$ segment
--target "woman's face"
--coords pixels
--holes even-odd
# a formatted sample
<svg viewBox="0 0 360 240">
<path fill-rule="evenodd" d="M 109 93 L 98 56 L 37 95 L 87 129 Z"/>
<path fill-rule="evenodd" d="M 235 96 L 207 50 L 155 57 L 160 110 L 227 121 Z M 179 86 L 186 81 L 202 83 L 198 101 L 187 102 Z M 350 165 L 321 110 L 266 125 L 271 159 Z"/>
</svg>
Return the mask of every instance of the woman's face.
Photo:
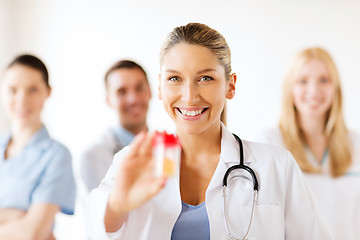
<svg viewBox="0 0 360 240">
<path fill-rule="evenodd" d="M 41 122 L 41 113 L 45 101 L 48 97 L 50 93 L 50 88 L 48 88 L 43 79 L 41 72 L 30 67 L 17 64 L 15 64 L 6 71 L 4 76 L 2 90 L 3 101 L 6 111 L 12 122 L 24 127 L 30 127 Z"/>
<path fill-rule="evenodd" d="M 298 77 L 293 87 L 293 96 L 295 107 L 302 117 L 317 117 L 324 118 L 331 106 L 333 101 L 335 89 L 326 66 L 323 62 L 317 59 L 312 59 L 307 61 L 300 70 Z"/>
<path fill-rule="evenodd" d="M 189 134 L 199 134 L 212 127 L 219 128 L 220 115 L 225 103 L 225 98 L 232 99 L 235 93 L 236 74 L 231 75 L 230 80 L 226 80 L 224 67 L 218 61 L 215 55 L 207 48 L 199 45 L 179 44 L 170 49 L 164 56 L 161 68 L 159 92 L 159 98 L 163 100 L 163 104 L 165 109 L 176 125 L 177 131 L 186 132 Z"/>
</svg>

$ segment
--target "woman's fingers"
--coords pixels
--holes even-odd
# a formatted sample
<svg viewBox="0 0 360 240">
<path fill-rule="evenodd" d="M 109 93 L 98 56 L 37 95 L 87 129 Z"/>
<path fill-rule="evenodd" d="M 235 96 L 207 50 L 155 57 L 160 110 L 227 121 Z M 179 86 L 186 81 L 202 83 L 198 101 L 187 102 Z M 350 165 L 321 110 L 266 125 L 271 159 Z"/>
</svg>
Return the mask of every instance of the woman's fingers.
<svg viewBox="0 0 360 240">
<path fill-rule="evenodd" d="M 151 133 L 143 131 L 144 132 L 142 132 L 138 134 L 130 145 L 130 146 L 129 156 L 139 156 L 143 155 L 147 156 L 152 153 L 152 144 L 155 133 L 156 132 L 151 132 Z"/>
<path fill-rule="evenodd" d="M 139 149 L 139 155 L 142 156 L 143 156 L 148 160 L 152 158 L 152 144 L 154 136 L 155 133 L 153 131 L 152 133 L 148 133 L 141 145 L 141 147 Z"/>
<path fill-rule="evenodd" d="M 146 137 L 147 136 L 147 132 L 145 131 L 143 131 L 141 132 L 135 136 L 134 140 L 131 143 L 129 147 L 130 147 L 129 156 L 136 156 L 136 155 L 141 147 L 142 143 Z"/>
<path fill-rule="evenodd" d="M 130 150 L 128 154 L 127 158 L 130 159 L 133 164 L 144 164 L 152 159 L 152 144 L 155 133 L 153 131 L 152 133 L 146 132 L 143 132 L 139 133 L 131 144 L 130 146 Z M 136 161 L 137 163 L 134 162 Z"/>
<path fill-rule="evenodd" d="M 109 202 L 115 203 L 121 211 L 129 211 L 143 204 L 155 195 L 165 186 L 166 178 L 162 177 L 155 179 L 152 158 L 152 150 L 153 140 L 155 133 L 142 132 L 136 136 L 136 137 L 130 146 L 130 150 L 127 156 L 123 160 L 119 167 L 115 190 L 112 194 L 111 201 Z"/>
</svg>

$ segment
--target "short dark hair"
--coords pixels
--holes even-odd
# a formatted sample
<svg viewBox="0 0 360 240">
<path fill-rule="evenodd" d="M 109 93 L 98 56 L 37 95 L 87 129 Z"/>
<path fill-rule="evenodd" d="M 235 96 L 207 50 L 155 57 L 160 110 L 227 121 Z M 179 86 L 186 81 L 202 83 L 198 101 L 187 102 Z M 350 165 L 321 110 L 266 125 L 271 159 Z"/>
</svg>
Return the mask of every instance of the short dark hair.
<svg viewBox="0 0 360 240">
<path fill-rule="evenodd" d="M 49 80 L 49 76 L 48 71 L 44 63 L 38 58 L 32 55 L 26 54 L 25 54 L 17 56 L 8 66 L 8 69 L 15 65 L 20 65 L 27 66 L 34 69 L 39 71 L 42 74 L 44 82 L 45 82 L 46 86 L 50 88 Z"/>
<path fill-rule="evenodd" d="M 105 85 L 107 88 L 108 77 L 111 73 L 119 69 L 124 69 L 122 68 L 129 69 L 137 69 L 141 70 L 144 74 L 146 79 L 147 84 L 148 82 L 147 75 L 143 68 L 138 64 L 133 61 L 129 60 L 121 60 L 112 65 L 106 73 L 105 76 Z"/>
</svg>

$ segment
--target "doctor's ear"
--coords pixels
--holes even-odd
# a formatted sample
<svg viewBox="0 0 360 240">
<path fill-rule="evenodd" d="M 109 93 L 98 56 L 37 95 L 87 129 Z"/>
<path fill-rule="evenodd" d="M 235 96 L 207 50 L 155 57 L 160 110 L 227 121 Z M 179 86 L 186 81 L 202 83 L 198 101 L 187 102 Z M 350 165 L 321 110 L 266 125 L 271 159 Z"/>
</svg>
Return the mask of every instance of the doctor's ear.
<svg viewBox="0 0 360 240">
<path fill-rule="evenodd" d="M 109 107 L 111 107 L 111 103 L 107 92 L 106 95 L 106 102 Z"/>
<path fill-rule="evenodd" d="M 235 88 L 237 77 L 238 76 L 234 73 L 230 75 L 230 78 L 228 83 L 228 87 L 227 91 L 226 96 L 227 99 L 231 99 L 235 96 L 235 92 L 236 86 Z"/>
<path fill-rule="evenodd" d="M 159 74 L 158 76 L 159 82 L 158 93 L 158 97 L 161 101 L 162 100 L 161 85 L 161 74 Z"/>
<path fill-rule="evenodd" d="M 52 89 L 49 85 L 48 89 L 48 93 L 47 98 L 51 96 L 52 90 Z"/>
</svg>

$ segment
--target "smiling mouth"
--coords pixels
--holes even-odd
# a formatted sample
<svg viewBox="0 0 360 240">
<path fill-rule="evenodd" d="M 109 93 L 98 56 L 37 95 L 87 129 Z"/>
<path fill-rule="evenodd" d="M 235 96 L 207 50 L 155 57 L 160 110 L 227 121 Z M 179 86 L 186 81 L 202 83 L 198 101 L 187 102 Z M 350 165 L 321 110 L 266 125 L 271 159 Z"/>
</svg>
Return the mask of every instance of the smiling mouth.
<svg viewBox="0 0 360 240">
<path fill-rule="evenodd" d="M 200 109 L 194 110 L 187 110 L 179 108 L 176 108 L 181 114 L 188 117 L 192 117 L 197 116 L 202 114 L 207 110 L 209 109 L 207 108 Z"/>
</svg>

